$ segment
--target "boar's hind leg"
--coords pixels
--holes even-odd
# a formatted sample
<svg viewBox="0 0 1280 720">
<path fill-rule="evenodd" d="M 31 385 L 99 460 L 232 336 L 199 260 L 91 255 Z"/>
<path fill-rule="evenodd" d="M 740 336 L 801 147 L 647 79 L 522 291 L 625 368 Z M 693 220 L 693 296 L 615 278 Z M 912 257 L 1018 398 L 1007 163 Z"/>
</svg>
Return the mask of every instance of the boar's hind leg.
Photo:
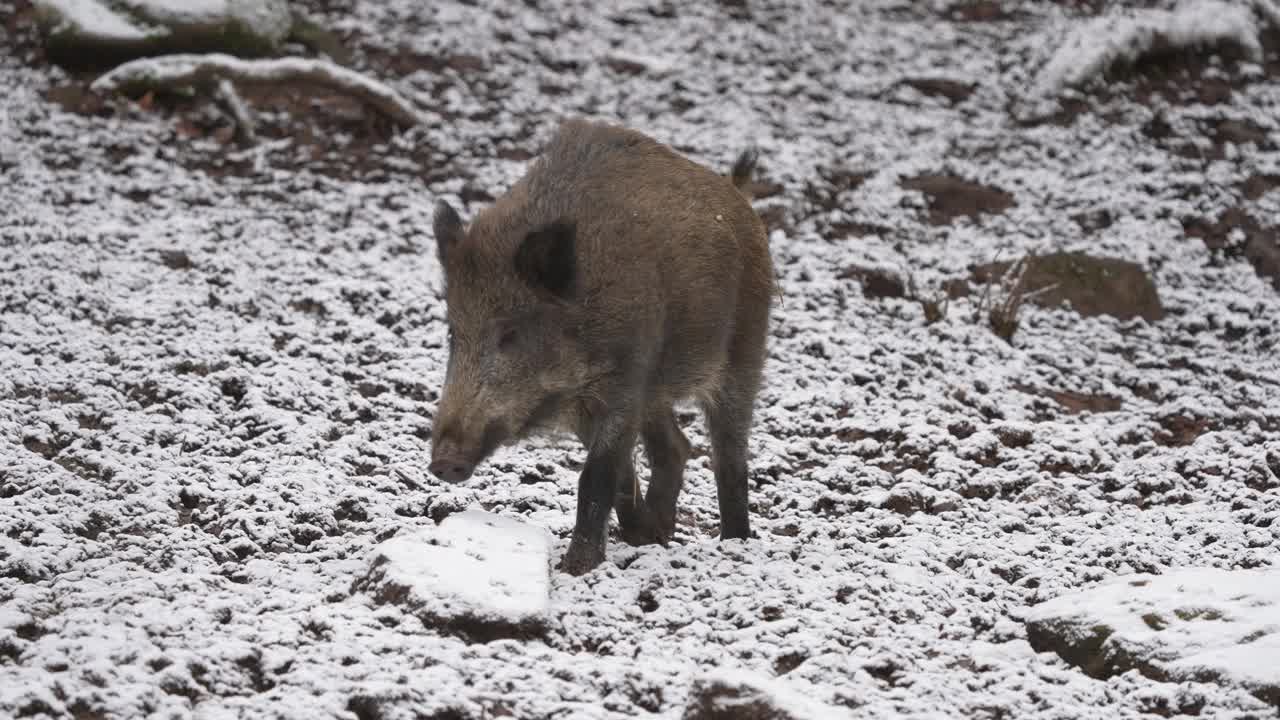
<svg viewBox="0 0 1280 720">
<path fill-rule="evenodd" d="M 678 497 L 682 487 L 685 464 L 691 450 L 690 444 L 678 425 L 672 408 L 667 404 L 650 409 L 641 433 L 651 472 L 645 503 L 650 514 L 655 539 L 664 544 L 673 537 Z"/>
<path fill-rule="evenodd" d="M 661 542 L 653 516 L 649 508 L 637 494 L 638 484 L 633 465 L 629 476 L 619 476 L 614 505 L 618 520 L 620 538 L 631 545 L 641 545 Z"/>
<path fill-rule="evenodd" d="M 747 443 L 752 420 L 754 399 L 760 383 L 764 352 L 750 349 L 752 343 L 745 343 L 749 348 L 731 348 L 730 366 L 720 385 L 703 403 L 711 445 L 721 521 L 720 539 L 744 539 L 750 536 L 748 509 Z M 739 354 L 733 350 L 747 350 Z"/>
<path fill-rule="evenodd" d="M 673 411 L 669 403 L 658 402 L 650 407 L 640 432 L 651 470 L 648 492 L 643 500 L 637 496 L 638 486 L 634 470 L 630 476 L 620 477 L 615 502 L 620 534 L 623 540 L 632 545 L 659 543 L 666 544 L 673 534 L 677 499 L 682 485 L 684 465 L 690 452 L 690 444 L 677 425 Z"/>
<path fill-rule="evenodd" d="M 635 424 L 630 422 L 622 415 L 613 414 L 604 418 L 592 428 L 592 432 L 579 432 L 588 448 L 588 455 L 579 479 L 576 520 L 570 543 L 560 566 L 568 574 L 579 575 L 588 572 L 604 560 L 609 516 L 612 512 L 618 483 L 622 481 L 632 482 L 635 474 L 633 457 L 637 435 Z"/>
<path fill-rule="evenodd" d="M 750 399 L 743 400 L 723 391 L 717 394 L 717 399 L 709 400 L 704 406 L 712 448 L 714 476 L 716 480 L 722 539 L 741 539 L 749 537 L 747 458 L 747 439 L 751 415 Z"/>
<path fill-rule="evenodd" d="M 648 509 L 637 496 L 638 485 L 636 472 L 633 464 L 628 467 L 629 473 L 618 477 L 614 505 L 618 520 L 619 532 L 621 539 L 631 545 L 651 544 L 658 541 L 652 516 Z"/>
<path fill-rule="evenodd" d="M 647 508 L 637 500 L 638 481 L 633 461 L 628 461 L 618 468 L 618 474 L 615 481 L 616 490 L 612 506 L 617 513 L 620 538 L 625 542 L 632 545 L 650 544 L 658 541 L 653 520 Z M 588 426 L 578 428 L 577 436 L 584 446 L 590 448 L 592 444 L 592 428 Z"/>
<path fill-rule="evenodd" d="M 770 307 L 768 282 L 763 290 L 746 288 L 741 298 L 735 329 L 728 347 L 728 363 L 717 387 L 702 398 L 702 407 L 706 417 L 711 446 L 721 520 L 721 539 L 744 539 L 750 537 L 748 506 L 747 446 L 755 399 L 761 384 L 766 352 L 766 341 Z"/>
</svg>

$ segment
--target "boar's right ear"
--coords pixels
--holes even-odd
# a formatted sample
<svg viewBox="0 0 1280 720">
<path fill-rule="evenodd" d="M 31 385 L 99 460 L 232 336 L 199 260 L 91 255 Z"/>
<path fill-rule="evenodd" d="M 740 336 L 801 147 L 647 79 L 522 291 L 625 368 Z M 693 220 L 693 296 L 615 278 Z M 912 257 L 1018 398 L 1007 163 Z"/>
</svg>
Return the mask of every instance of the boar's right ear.
<svg viewBox="0 0 1280 720">
<path fill-rule="evenodd" d="M 529 232 L 517 250 L 514 260 L 516 273 L 524 282 L 536 290 L 545 291 L 558 298 L 564 299 L 572 294 L 576 272 L 575 247 L 576 228 L 572 222 L 561 220 Z"/>
<path fill-rule="evenodd" d="M 436 241 L 438 258 L 443 266 L 450 251 L 460 242 L 464 235 L 464 229 L 462 221 L 458 214 L 446 200 L 438 199 L 434 211 L 433 228 Z"/>
</svg>

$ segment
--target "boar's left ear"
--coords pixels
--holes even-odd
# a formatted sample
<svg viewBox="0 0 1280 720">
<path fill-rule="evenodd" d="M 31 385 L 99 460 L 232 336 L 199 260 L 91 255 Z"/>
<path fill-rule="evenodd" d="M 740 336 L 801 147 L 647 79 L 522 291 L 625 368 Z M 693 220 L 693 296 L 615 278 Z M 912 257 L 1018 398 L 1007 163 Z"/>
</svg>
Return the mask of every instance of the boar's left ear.
<svg viewBox="0 0 1280 720">
<path fill-rule="evenodd" d="M 575 247 L 576 228 L 572 222 L 561 220 L 530 232 L 524 239 L 516 252 L 514 261 L 516 273 L 522 280 L 535 289 L 545 291 L 563 300 L 572 294 L 576 272 Z"/>
<path fill-rule="evenodd" d="M 437 246 L 437 252 L 440 263 L 444 265 L 449 251 L 460 242 L 464 235 L 464 229 L 462 221 L 458 214 L 446 200 L 441 199 L 435 204 L 433 223 L 433 228 Z"/>
</svg>

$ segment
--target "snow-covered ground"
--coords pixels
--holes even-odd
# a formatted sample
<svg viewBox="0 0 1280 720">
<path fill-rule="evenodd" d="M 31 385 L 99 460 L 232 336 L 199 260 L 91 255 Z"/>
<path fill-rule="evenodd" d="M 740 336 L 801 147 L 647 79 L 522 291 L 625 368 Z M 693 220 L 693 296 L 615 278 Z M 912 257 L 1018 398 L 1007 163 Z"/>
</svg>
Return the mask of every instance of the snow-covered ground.
<svg viewBox="0 0 1280 720">
<path fill-rule="evenodd" d="M 237 149 L 210 102 L 157 97 L 111 106 L 82 91 L 93 75 L 71 77 L 43 62 L 30 33 L 28 4 L 0 0 L 0 717 L 678 718 L 750 692 L 790 705 L 834 706 L 854 718 L 1273 717 L 1278 711 L 1231 679 L 1159 681 L 1136 671 L 1095 679 L 1052 652 L 1035 653 L 1024 621 L 1038 604 L 1131 573 L 1273 567 L 1280 549 L 1280 300 L 1272 281 L 1256 273 L 1280 267 L 1280 58 L 1276 30 L 1252 27 L 1261 59 L 1228 47 L 1119 70 L 1105 83 L 1070 89 L 1037 121 L 1018 110 L 1056 53 L 1103 2 L 423 2 L 343 0 L 304 4 L 346 40 L 355 64 L 416 100 L 429 120 L 396 136 L 343 98 L 285 88 L 255 95 L 261 144 Z M 700 420 L 684 413 L 695 456 L 689 464 L 676 541 L 666 548 L 611 543 L 605 565 L 580 578 L 550 572 L 546 608 L 529 587 L 510 590 L 540 623 L 477 636 L 424 611 L 431 593 L 380 592 L 374 570 L 390 546 L 412 572 L 412 539 L 428 547 L 435 523 L 477 507 L 550 533 L 553 562 L 566 547 L 582 450 L 562 437 L 502 451 L 463 486 L 441 486 L 424 469 L 446 351 L 430 213 L 438 195 L 471 214 L 521 174 L 561 113 L 621 119 L 726 172 L 748 144 L 760 148 L 761 188 L 783 293 L 752 444 L 753 540 L 718 543 L 714 486 Z M 926 323 L 924 304 L 903 294 L 908 275 L 922 297 L 968 281 L 971 267 L 1033 251 L 1081 251 L 1146 267 L 1159 293 L 1163 317 L 1120 319 L 1024 306 L 1010 345 L 976 317 L 983 286 L 956 290 L 941 321 Z M 474 523 L 437 548 L 476 541 Z"/>
</svg>

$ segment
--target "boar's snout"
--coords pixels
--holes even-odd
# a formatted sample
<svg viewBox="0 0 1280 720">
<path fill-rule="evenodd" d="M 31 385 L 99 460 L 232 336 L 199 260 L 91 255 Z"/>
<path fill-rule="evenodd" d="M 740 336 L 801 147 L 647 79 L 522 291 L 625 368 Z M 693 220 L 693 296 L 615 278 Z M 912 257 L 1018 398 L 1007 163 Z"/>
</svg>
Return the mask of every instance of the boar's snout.
<svg viewBox="0 0 1280 720">
<path fill-rule="evenodd" d="M 458 428 L 454 423 L 445 423 L 438 429 L 439 435 L 433 440 L 432 459 L 428 467 L 429 471 L 439 479 L 451 483 L 459 483 L 468 479 L 473 472 L 478 460 L 472 456 L 476 453 L 469 453 L 459 441 Z"/>
<path fill-rule="evenodd" d="M 442 481 L 453 483 L 463 482 L 470 478 L 477 466 L 497 449 L 508 435 L 505 424 L 495 420 L 480 426 L 475 415 L 456 420 L 451 416 L 437 425 L 438 436 L 433 439 L 432 460 L 428 467 L 429 471 Z"/>
<path fill-rule="evenodd" d="M 471 475 L 474 469 L 474 465 L 461 459 L 445 457 L 433 460 L 429 466 L 429 471 L 438 478 L 448 483 L 458 483 L 467 480 Z"/>
</svg>

